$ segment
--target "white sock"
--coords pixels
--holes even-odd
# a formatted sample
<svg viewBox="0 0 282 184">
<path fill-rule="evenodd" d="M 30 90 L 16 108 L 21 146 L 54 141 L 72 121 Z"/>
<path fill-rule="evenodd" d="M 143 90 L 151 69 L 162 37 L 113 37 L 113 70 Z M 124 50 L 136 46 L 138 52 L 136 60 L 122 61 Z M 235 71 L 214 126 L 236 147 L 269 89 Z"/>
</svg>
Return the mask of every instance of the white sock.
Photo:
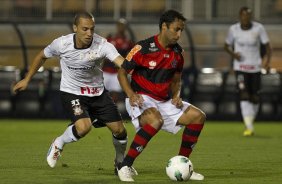
<svg viewBox="0 0 282 184">
<path fill-rule="evenodd" d="M 124 139 L 117 139 L 113 134 L 113 139 L 112 137 L 114 147 L 116 152 L 116 155 L 115 160 L 117 163 L 121 163 L 123 161 L 125 152 L 126 151 L 127 143 L 127 137 Z"/>
<path fill-rule="evenodd" d="M 254 131 L 254 125 L 253 127 L 254 117 L 252 116 L 246 116 L 244 117 L 243 118 L 244 122 L 246 127 L 246 129 L 253 131 Z"/>
<path fill-rule="evenodd" d="M 61 150 L 62 149 L 64 145 L 68 143 L 75 142 L 78 140 L 73 134 L 72 127 L 75 125 L 71 125 L 69 126 L 68 126 L 64 133 L 60 136 L 55 139 L 55 143 L 57 147 L 58 146 Z"/>
<path fill-rule="evenodd" d="M 254 129 L 253 123 L 255 118 L 256 113 L 255 110 L 254 105 L 248 101 L 241 101 L 240 103 L 242 115 L 243 117 L 243 119 L 246 129 L 253 131 Z"/>
</svg>

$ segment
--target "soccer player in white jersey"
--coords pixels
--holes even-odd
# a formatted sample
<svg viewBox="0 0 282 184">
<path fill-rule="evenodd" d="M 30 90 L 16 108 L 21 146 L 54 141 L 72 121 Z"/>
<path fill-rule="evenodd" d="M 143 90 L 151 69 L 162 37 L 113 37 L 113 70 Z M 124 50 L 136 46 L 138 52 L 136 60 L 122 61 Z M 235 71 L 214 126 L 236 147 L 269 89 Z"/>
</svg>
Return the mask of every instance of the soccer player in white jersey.
<svg viewBox="0 0 282 184">
<path fill-rule="evenodd" d="M 261 78 L 261 71 L 262 67 L 268 70 L 270 62 L 271 56 L 271 49 L 268 36 L 265 30 L 263 25 L 259 23 L 252 20 L 252 11 L 247 7 L 241 7 L 239 14 L 240 22 L 233 25 L 229 28 L 229 31 L 226 39 L 224 49 L 234 58 L 233 65 L 233 69 L 235 70 L 237 82 L 237 86 L 239 91 L 241 112 L 243 119 L 246 128 L 243 134 L 245 136 L 250 136 L 254 135 L 254 128 L 253 123 L 256 117 L 258 111 L 259 105 L 259 94 Z M 265 60 L 264 61 L 261 55 L 261 45 L 264 45 L 265 49 Z"/>
<path fill-rule="evenodd" d="M 124 59 L 117 51 L 113 45 L 109 43 L 106 39 L 94 33 L 95 23 L 94 17 L 89 12 L 81 12 L 76 15 L 74 20 L 73 29 L 74 33 L 59 37 L 37 54 L 25 78 L 16 84 L 13 89 L 15 92 L 25 90 L 33 76 L 44 63 L 46 59 L 57 56 L 60 56 L 60 63 L 62 71 L 60 90 L 62 100 L 64 107 L 71 119 L 71 124 L 66 128 L 65 132 L 53 141 L 47 155 L 47 162 L 49 166 L 54 168 L 65 144 L 77 141 L 84 136 L 90 131 L 92 126 L 97 127 L 107 126 L 112 133 L 113 137 L 113 143 L 116 151 L 115 164 L 122 162 L 127 143 L 127 133 L 120 115 L 114 102 L 110 97 L 108 91 L 104 89 L 102 69 L 102 61 L 106 58 L 120 67 Z"/>
</svg>

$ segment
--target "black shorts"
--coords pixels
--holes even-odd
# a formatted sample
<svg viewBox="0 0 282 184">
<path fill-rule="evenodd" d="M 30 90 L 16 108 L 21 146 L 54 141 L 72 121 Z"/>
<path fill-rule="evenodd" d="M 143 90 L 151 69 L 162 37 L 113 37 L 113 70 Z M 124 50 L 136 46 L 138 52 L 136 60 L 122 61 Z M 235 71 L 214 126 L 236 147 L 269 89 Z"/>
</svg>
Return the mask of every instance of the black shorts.
<svg viewBox="0 0 282 184">
<path fill-rule="evenodd" d="M 240 93 L 244 92 L 249 94 L 250 95 L 256 95 L 258 94 L 261 87 L 261 74 L 260 72 L 254 73 L 248 73 L 244 72 L 236 71 L 236 75 L 237 87 Z"/>
<path fill-rule="evenodd" d="M 63 106 L 66 111 L 72 122 L 73 123 L 82 118 L 90 118 L 93 123 L 94 128 L 95 127 L 103 127 L 107 123 L 115 122 L 123 120 L 122 119 L 120 114 L 118 111 L 116 104 L 114 103 L 107 90 L 103 90 L 105 91 L 99 96 L 90 97 L 77 95 L 72 94 L 60 91 Z"/>
</svg>

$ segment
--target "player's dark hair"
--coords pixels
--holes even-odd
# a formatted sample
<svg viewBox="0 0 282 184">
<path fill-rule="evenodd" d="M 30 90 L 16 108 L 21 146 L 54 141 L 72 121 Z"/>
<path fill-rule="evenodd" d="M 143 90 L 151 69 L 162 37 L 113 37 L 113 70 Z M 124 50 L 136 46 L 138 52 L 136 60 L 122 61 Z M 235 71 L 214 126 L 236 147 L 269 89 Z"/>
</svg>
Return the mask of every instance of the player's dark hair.
<svg viewBox="0 0 282 184">
<path fill-rule="evenodd" d="M 240 8 L 239 14 L 240 14 L 244 11 L 249 12 L 247 13 L 252 13 L 252 10 L 248 7 L 244 6 Z"/>
<path fill-rule="evenodd" d="M 165 23 L 166 23 L 166 24 L 168 28 L 170 24 L 176 20 L 174 19 L 179 19 L 185 21 L 186 21 L 186 18 L 180 13 L 174 10 L 168 10 L 164 12 L 160 18 L 159 24 L 159 28 L 161 31 L 162 24 Z"/>
<path fill-rule="evenodd" d="M 94 22 L 94 17 L 91 13 L 84 11 L 82 12 L 80 12 L 75 15 L 73 24 L 77 26 L 79 23 L 79 19 L 81 18 L 92 19 Z"/>
</svg>

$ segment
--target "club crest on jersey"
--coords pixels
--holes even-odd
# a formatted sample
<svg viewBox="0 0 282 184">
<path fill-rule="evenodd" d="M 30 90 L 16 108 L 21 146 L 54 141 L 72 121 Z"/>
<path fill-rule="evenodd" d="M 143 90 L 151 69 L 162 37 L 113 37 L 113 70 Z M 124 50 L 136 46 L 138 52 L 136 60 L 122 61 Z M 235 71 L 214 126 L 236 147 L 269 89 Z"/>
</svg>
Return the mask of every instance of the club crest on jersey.
<svg viewBox="0 0 282 184">
<path fill-rule="evenodd" d="M 83 113 L 83 109 L 82 111 L 81 106 L 75 106 L 74 108 L 73 106 L 74 115 L 77 116 L 81 115 Z"/>
<path fill-rule="evenodd" d="M 149 69 L 154 69 L 155 68 L 157 64 L 156 61 L 150 61 L 149 64 Z"/>
<path fill-rule="evenodd" d="M 76 116 L 81 115 L 83 112 L 82 108 L 81 110 L 81 106 L 79 100 L 80 99 L 74 99 L 76 100 L 72 100 L 71 102 L 73 109 L 75 117 Z"/>
<path fill-rule="evenodd" d="M 172 68 L 176 68 L 177 64 L 177 60 L 173 60 L 171 63 Z"/>
</svg>

